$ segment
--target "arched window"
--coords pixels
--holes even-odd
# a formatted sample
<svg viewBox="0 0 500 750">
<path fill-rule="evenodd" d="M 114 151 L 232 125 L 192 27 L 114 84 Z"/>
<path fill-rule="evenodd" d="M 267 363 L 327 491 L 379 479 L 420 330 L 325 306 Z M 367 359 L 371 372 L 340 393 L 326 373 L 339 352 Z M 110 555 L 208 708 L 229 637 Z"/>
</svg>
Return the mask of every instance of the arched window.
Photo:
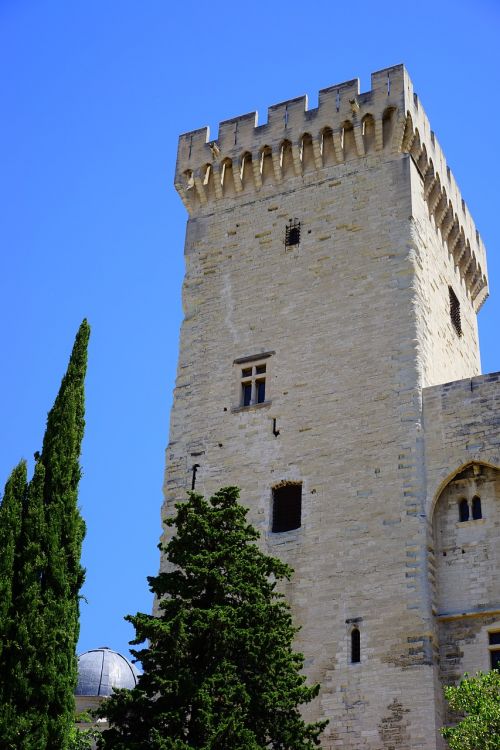
<svg viewBox="0 0 500 750">
<path fill-rule="evenodd" d="M 465 498 L 459 501 L 459 522 L 465 522 L 469 520 L 469 507 L 468 502 Z"/>
<path fill-rule="evenodd" d="M 360 631 L 356 626 L 351 632 L 351 663 L 358 663 L 361 661 L 360 656 Z"/>
<path fill-rule="evenodd" d="M 474 496 L 472 500 L 472 516 L 473 520 L 477 520 L 482 518 L 481 500 L 478 496 Z"/>
</svg>

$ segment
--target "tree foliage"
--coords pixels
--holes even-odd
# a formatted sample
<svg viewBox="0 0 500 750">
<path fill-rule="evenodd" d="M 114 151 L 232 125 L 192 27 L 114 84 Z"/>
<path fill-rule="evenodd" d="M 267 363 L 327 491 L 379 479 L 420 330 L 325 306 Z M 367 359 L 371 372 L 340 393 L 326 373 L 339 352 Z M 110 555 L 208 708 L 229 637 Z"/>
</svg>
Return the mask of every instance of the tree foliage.
<svg viewBox="0 0 500 750">
<path fill-rule="evenodd" d="M 86 369 L 89 326 L 84 320 L 77 334 L 67 370 L 54 405 L 49 414 L 41 453 L 37 453 L 33 478 L 27 483 L 26 465 L 23 461 L 14 469 L 7 483 L 0 509 L 0 592 L 2 599 L 0 606 L 0 746 L 6 750 L 66 750 L 74 719 L 74 691 L 77 676 L 76 647 L 79 630 L 79 595 L 84 573 L 80 564 L 81 546 L 86 528 L 77 507 L 77 492 L 80 475 L 79 457 L 84 427 L 84 381 Z"/>
<path fill-rule="evenodd" d="M 25 461 L 21 461 L 11 474 L 6 484 L 2 502 L 0 506 L 0 537 L 1 541 L 0 548 L 0 659 L 7 646 L 7 625 L 9 612 L 12 606 L 14 581 L 14 573 L 16 566 L 16 560 L 22 525 L 23 507 L 25 503 L 25 498 L 27 486 L 27 469 Z M 3 687 L 0 681 L 0 692 Z"/>
<path fill-rule="evenodd" d="M 286 564 L 261 552 L 255 543 L 258 538 L 258 532 L 246 522 L 247 511 L 238 502 L 238 488 L 229 487 L 222 489 L 207 501 L 199 494 L 191 493 L 187 502 L 176 505 L 176 516 L 166 522 L 176 533 L 163 548 L 169 562 L 169 569 L 147 580 L 159 603 L 159 616 L 140 614 L 128 618 L 136 629 L 135 645 L 149 643 L 143 648 L 132 652 L 142 663 L 144 670 L 134 690 L 116 692 L 99 710 L 112 727 L 102 735 L 106 750 L 138 750 L 145 747 L 155 750 L 308 750 L 319 744 L 319 735 L 325 723 L 307 724 L 300 715 L 299 706 L 310 701 L 318 694 L 319 686 L 308 687 L 301 672 L 303 657 L 291 649 L 295 631 L 288 606 L 276 587 L 277 581 L 290 578 L 292 571 Z"/>
<path fill-rule="evenodd" d="M 500 750 L 500 672 L 493 670 L 487 673 L 480 672 L 474 677 L 464 676 L 458 686 L 450 686 L 443 689 L 451 710 L 461 718 L 455 726 L 443 728 L 441 732 L 447 741 L 451 750 Z"/>
<path fill-rule="evenodd" d="M 70 731 L 67 750 L 93 750 L 99 742 L 101 734 L 100 730 L 95 725 L 82 728 L 78 726 L 79 723 L 92 724 L 93 720 L 91 714 L 87 712 L 79 713 L 75 718 L 75 722 Z"/>
</svg>

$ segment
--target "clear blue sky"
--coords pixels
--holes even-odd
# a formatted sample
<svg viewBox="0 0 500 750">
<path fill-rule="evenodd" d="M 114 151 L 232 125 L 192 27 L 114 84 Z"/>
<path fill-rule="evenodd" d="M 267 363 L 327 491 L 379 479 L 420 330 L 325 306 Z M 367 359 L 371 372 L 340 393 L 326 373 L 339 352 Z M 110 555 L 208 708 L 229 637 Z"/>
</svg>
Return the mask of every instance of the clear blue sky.
<svg viewBox="0 0 500 750">
<path fill-rule="evenodd" d="M 219 121 L 257 109 L 264 123 L 268 105 L 306 93 L 315 107 L 318 89 L 359 76 L 362 90 L 370 88 L 370 72 L 404 61 L 488 249 L 491 295 L 479 317 L 484 372 L 500 370 L 498 331 L 500 319 L 499 190 L 500 7 L 496 0 L 421 2 L 256 2 L 246 5 L 226 1 L 174 3 L 163 0 L 43 0 L 0 0 L 0 249 L 0 353 L 0 485 L 21 457 L 30 459 L 41 443 L 46 415 L 57 392 L 77 327 L 85 315 L 92 325 L 87 388 L 87 420 L 80 499 L 88 530 L 83 554 L 87 572 L 82 609 L 80 650 L 105 644 L 126 653 L 133 629 L 121 619 L 124 614 L 150 610 L 151 602 L 145 576 L 157 573 L 162 478 L 177 354 L 186 213 L 172 186 L 178 134 L 209 124 L 215 137 Z"/>
</svg>

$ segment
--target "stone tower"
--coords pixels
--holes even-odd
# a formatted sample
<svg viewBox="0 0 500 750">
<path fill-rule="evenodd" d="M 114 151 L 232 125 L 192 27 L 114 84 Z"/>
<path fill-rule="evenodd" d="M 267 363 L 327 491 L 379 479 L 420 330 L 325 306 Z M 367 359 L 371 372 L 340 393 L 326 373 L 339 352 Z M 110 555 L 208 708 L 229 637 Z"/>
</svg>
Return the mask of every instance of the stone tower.
<svg viewBox="0 0 500 750">
<path fill-rule="evenodd" d="M 308 111 L 305 96 L 270 107 L 266 124 L 258 126 L 255 112 L 221 123 L 216 141 L 205 128 L 180 136 L 175 185 L 189 213 L 185 249 L 184 312 L 165 481 L 165 514 L 196 481 L 196 489 L 208 495 L 223 485 L 237 484 L 266 550 L 286 560 L 296 572 L 287 592 L 298 625 L 297 648 L 305 653 L 308 678 L 321 683 L 320 698 L 307 709 L 308 718 L 330 718 L 323 740 L 324 748 L 437 748 L 443 715 L 441 682 L 455 679 L 465 664 L 487 669 L 500 623 L 500 586 L 495 580 L 495 527 L 485 516 L 500 518 L 499 376 L 480 376 L 476 313 L 487 296 L 485 249 L 403 65 L 373 73 L 370 91 L 360 94 L 357 79 L 319 91 L 319 107 Z M 486 580 L 477 588 L 478 566 Z"/>
</svg>

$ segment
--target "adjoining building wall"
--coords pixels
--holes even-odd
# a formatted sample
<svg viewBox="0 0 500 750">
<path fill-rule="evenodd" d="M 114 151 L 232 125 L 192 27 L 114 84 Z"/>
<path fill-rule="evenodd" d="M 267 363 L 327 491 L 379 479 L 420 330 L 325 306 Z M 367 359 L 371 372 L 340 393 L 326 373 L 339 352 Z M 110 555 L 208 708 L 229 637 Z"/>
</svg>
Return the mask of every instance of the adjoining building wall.
<svg viewBox="0 0 500 750">
<path fill-rule="evenodd" d="M 500 557 L 500 372 L 423 389 L 423 409 L 425 432 L 425 460 L 428 487 L 426 510 L 429 521 L 429 573 L 434 592 L 433 610 L 436 622 L 440 678 L 443 684 L 454 682 L 465 672 L 472 674 L 479 670 L 488 671 L 494 664 L 492 653 L 499 650 L 498 637 L 492 635 L 500 631 L 500 580 L 498 576 Z"/>
<path fill-rule="evenodd" d="M 256 114 L 221 123 L 218 140 L 209 142 L 206 129 L 181 136 L 175 182 L 189 211 L 185 250 L 184 317 L 166 463 L 164 516 L 192 485 L 206 495 L 229 483 L 239 486 L 252 523 L 259 529 L 263 548 L 287 561 L 296 571 L 286 590 L 299 630 L 296 647 L 305 653 L 307 678 L 321 683 L 320 697 L 305 710 L 308 718 L 328 717 L 331 721 L 322 741 L 325 748 L 435 748 L 441 718 L 437 626 L 433 608 L 435 589 L 429 574 L 429 512 L 425 515 L 427 437 L 422 420 L 422 386 L 478 374 L 479 360 L 475 314 L 488 293 L 484 249 L 402 65 L 373 74 L 371 91 L 360 95 L 357 80 L 321 91 L 318 110 L 307 111 L 303 98 L 271 107 L 267 124 L 256 128 Z M 290 486 L 288 530 L 276 508 Z M 450 286 L 458 302 L 460 331 L 450 317 Z M 359 633 L 359 660 L 352 646 Z M 299 525 L 295 524 L 299 496 Z"/>
</svg>

